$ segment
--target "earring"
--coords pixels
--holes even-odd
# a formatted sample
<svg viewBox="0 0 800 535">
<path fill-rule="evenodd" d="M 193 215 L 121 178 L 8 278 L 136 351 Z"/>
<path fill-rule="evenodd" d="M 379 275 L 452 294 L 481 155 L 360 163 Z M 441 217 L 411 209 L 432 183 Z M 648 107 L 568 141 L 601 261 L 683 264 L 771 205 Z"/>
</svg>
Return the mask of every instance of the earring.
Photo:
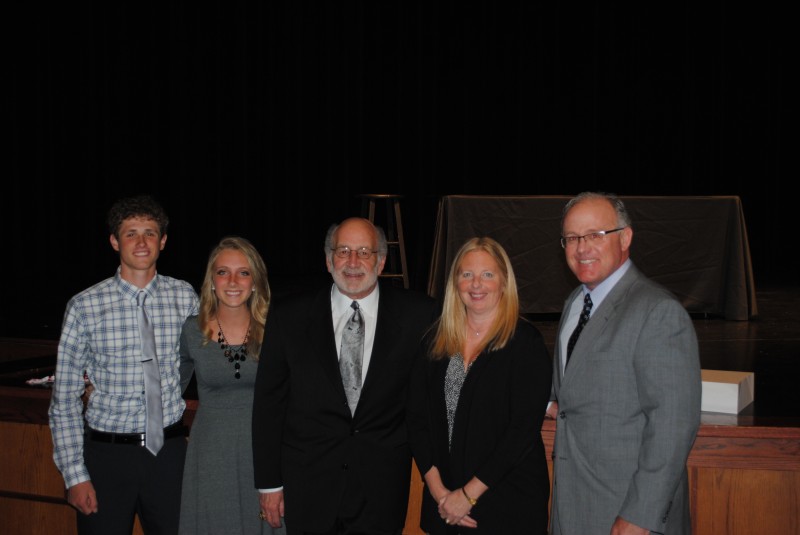
<svg viewBox="0 0 800 535">
<path fill-rule="evenodd" d="M 216 289 L 215 286 L 212 285 L 211 287 L 212 291 Z"/>
</svg>

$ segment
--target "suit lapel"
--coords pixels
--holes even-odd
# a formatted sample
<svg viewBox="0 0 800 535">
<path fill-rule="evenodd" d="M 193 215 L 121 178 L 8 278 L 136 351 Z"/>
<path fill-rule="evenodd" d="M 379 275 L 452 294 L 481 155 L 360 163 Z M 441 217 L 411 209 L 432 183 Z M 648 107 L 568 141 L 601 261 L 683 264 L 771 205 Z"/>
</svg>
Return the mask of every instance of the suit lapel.
<svg viewBox="0 0 800 535">
<path fill-rule="evenodd" d="M 631 265 L 628 270 L 609 293 L 597 309 L 581 333 L 571 355 L 569 367 L 572 368 L 584 365 L 586 353 L 591 353 L 591 349 L 610 323 L 619 312 L 620 308 L 624 306 L 625 298 L 630 288 L 640 275 L 635 266 Z M 566 382 L 571 374 L 566 373 Z"/>
<path fill-rule="evenodd" d="M 386 286 L 381 286 L 378 307 L 375 335 L 367 374 L 362 388 L 361 399 L 368 395 L 374 384 L 379 383 L 381 377 L 387 368 L 389 357 L 392 353 L 394 342 L 403 336 L 402 328 L 403 324 L 400 311 L 392 304 L 393 298 L 392 292 Z"/>
<path fill-rule="evenodd" d="M 582 290 L 582 286 L 579 286 L 568 296 L 562 308 L 563 312 L 560 319 L 554 349 L 555 356 L 554 361 L 554 365 L 557 370 L 557 380 L 559 386 L 563 380 L 561 336 L 567 319 L 569 314 L 569 309 L 573 301 Z"/>
<path fill-rule="evenodd" d="M 320 291 L 312 304 L 309 325 L 306 335 L 311 345 L 311 352 L 319 361 L 319 365 L 333 385 L 335 389 L 341 393 L 342 398 L 346 400 L 338 363 L 338 351 L 335 344 L 335 338 L 331 308 L 330 289 L 325 289 Z M 320 330 L 319 325 L 325 325 L 324 329 Z"/>
</svg>

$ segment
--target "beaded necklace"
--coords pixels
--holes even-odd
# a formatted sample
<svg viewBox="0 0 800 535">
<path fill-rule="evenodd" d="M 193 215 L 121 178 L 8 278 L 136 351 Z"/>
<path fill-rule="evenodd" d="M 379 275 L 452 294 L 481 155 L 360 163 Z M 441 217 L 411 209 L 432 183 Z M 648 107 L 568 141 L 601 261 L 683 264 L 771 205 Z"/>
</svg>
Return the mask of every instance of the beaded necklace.
<svg viewBox="0 0 800 535">
<path fill-rule="evenodd" d="M 224 334 L 222 326 L 218 318 L 217 321 L 219 327 L 218 338 L 218 342 L 222 350 L 224 355 L 230 363 L 234 363 L 235 378 L 240 380 L 240 363 L 245 361 L 247 356 L 247 342 L 249 338 L 250 330 L 250 326 L 249 325 L 243 341 L 239 346 L 233 347 L 227 340 Z"/>
</svg>

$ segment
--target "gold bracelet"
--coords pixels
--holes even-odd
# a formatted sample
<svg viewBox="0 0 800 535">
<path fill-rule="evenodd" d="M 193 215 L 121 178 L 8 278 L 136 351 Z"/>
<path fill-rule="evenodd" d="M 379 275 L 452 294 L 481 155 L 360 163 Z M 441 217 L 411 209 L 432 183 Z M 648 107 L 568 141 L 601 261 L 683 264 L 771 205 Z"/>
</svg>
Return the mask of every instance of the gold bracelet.
<svg viewBox="0 0 800 535">
<path fill-rule="evenodd" d="M 464 487 L 461 488 L 462 492 L 467 500 L 470 504 L 472 506 L 473 506 L 477 505 L 478 501 L 477 499 L 474 499 L 469 496 L 466 492 L 464 488 Z"/>
</svg>

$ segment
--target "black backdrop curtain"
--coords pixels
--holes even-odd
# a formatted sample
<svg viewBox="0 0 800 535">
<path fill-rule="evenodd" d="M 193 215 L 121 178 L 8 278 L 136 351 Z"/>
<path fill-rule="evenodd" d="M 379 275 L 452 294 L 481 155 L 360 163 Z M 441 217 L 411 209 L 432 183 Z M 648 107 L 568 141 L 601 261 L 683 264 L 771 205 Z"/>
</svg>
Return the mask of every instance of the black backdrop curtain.
<svg viewBox="0 0 800 535">
<path fill-rule="evenodd" d="M 329 223 L 361 213 L 360 193 L 401 193 L 412 288 L 425 289 L 431 256 L 437 201 L 444 194 L 572 194 L 589 188 L 627 195 L 741 195 L 758 282 L 781 280 L 791 275 L 779 235 L 794 228 L 784 184 L 784 135 L 785 15 L 770 7 L 729 3 L 684 4 L 554 3 L 263 2 L 246 8 L 221 2 L 190 5 L 100 2 L 86 5 L 24 5 L 8 13 L 5 79 L 11 94 L 6 100 L 7 150 L 3 207 L 12 224 L 3 264 L 8 297 L 19 309 L 4 307 L 2 336 L 57 335 L 67 298 L 112 273 L 117 264 L 104 223 L 106 209 L 119 196 L 150 192 L 164 203 L 173 222 L 158 270 L 199 285 L 209 249 L 225 234 L 241 234 L 260 248 L 277 289 L 326 278 L 321 241 Z"/>
</svg>

